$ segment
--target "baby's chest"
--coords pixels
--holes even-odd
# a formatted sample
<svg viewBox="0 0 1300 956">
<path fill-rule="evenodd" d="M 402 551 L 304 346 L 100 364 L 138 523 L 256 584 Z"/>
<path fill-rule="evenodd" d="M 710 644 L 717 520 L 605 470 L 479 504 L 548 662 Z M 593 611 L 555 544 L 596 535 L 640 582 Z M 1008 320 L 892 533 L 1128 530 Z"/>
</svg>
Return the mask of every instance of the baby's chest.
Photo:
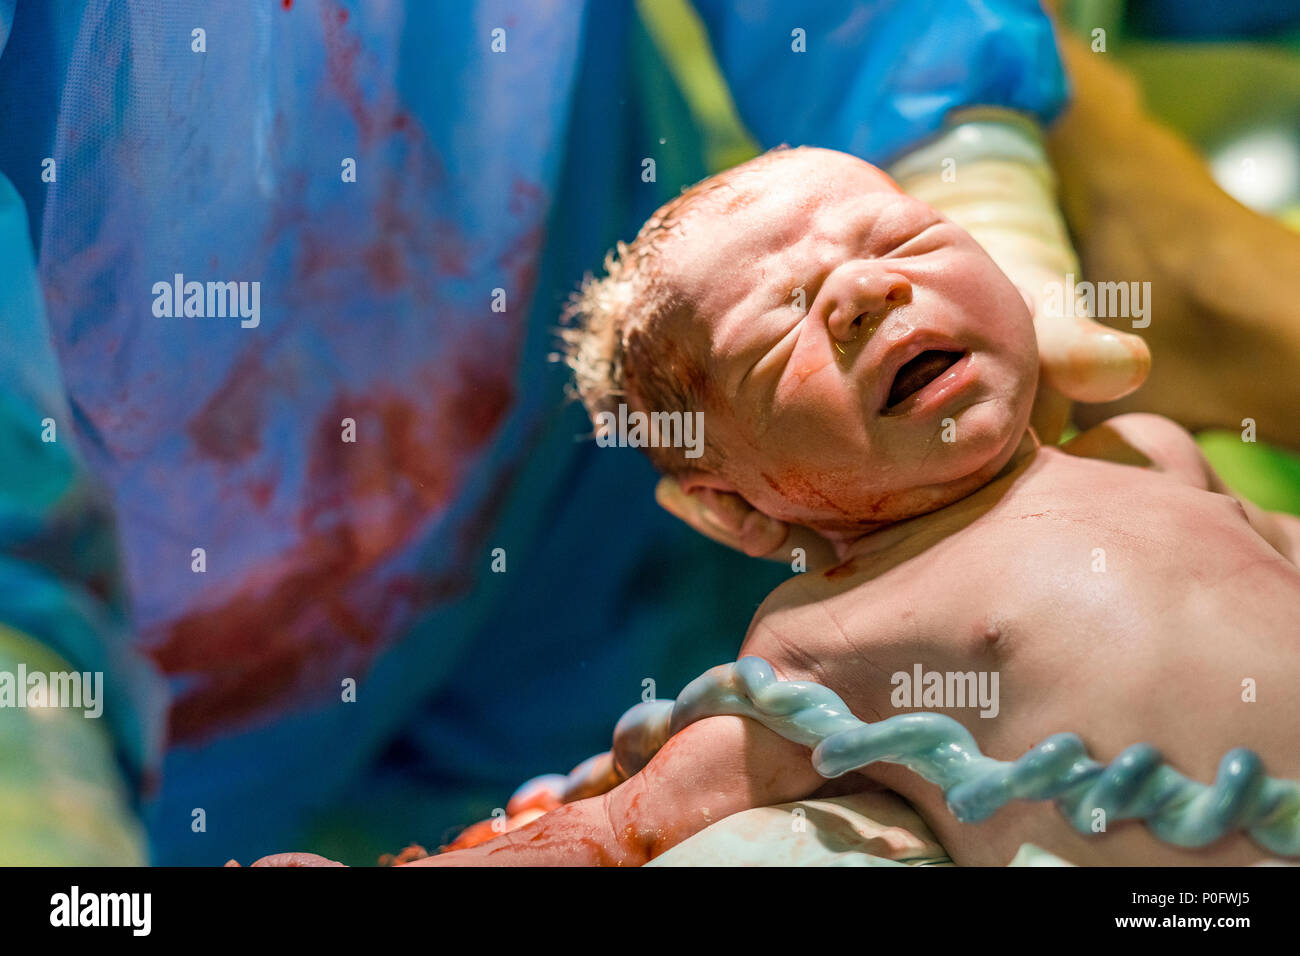
<svg viewBox="0 0 1300 956">
<path fill-rule="evenodd" d="M 902 684 L 916 684 L 915 704 L 909 692 L 903 708 L 922 707 L 922 683 L 934 681 L 934 674 L 984 672 L 986 685 L 1004 662 L 1004 649 L 1014 645 L 1032 624 L 1031 608 L 1003 589 L 963 582 L 945 574 L 918 571 L 904 583 L 868 579 L 844 588 L 828 589 L 814 599 L 758 614 L 741 654 L 764 657 L 785 680 L 813 680 L 835 690 L 863 719 L 880 719 L 888 708 L 899 707 L 896 689 Z M 979 696 L 977 685 L 971 696 L 972 704 Z"/>
<path fill-rule="evenodd" d="M 1017 680 L 1020 666 L 1029 664 L 1032 677 L 1076 643 L 1090 643 L 1100 629 L 1112 633 L 1129 630 L 1133 618 L 1153 620 L 1159 608 L 1142 610 L 1144 603 L 1164 601 L 1171 583 L 1152 582 L 1159 572 L 1138 555 L 1127 536 L 1080 529 L 1079 523 L 1051 512 L 1033 513 L 988 533 L 945 542 L 884 568 L 848 563 L 792 585 L 785 600 L 767 602 L 756 618 L 742 653 L 765 657 L 784 676 L 817 680 L 878 710 L 884 702 L 897 704 L 899 686 L 933 684 L 935 677 L 971 673 L 1005 683 Z M 905 693 L 905 707 L 923 707 L 926 697 Z M 1044 644 L 1050 644 L 1055 653 L 1044 655 Z"/>
</svg>

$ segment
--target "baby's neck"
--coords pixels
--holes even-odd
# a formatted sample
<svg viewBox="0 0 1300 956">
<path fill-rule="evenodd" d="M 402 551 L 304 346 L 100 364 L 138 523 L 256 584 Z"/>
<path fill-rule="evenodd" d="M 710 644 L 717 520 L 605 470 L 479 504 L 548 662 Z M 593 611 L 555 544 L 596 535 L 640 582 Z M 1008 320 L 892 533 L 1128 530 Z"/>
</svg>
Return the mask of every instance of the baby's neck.
<svg viewBox="0 0 1300 956">
<path fill-rule="evenodd" d="M 859 531 L 832 536 L 828 535 L 839 561 L 882 553 L 894 547 L 923 529 L 949 518 L 955 518 L 958 512 L 983 510 L 979 498 L 987 496 L 999 497 L 1033 462 L 1040 448 L 1040 443 L 1032 429 L 1028 429 L 1004 466 L 985 484 L 968 494 L 940 508 L 902 520 Z"/>
</svg>

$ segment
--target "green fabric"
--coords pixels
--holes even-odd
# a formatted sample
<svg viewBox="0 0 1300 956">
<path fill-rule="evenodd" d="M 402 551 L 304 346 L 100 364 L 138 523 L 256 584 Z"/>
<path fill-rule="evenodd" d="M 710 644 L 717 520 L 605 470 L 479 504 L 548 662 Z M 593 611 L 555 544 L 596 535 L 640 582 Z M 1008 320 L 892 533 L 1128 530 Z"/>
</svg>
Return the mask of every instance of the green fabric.
<svg viewBox="0 0 1300 956">
<path fill-rule="evenodd" d="M 81 710 L 64 708 L 0 707 L 0 865 L 110 865 L 143 865 L 146 861 L 144 833 L 130 810 L 127 789 L 114 754 L 110 733 L 103 720 L 84 716 Z M 20 663 L 29 672 L 66 672 L 74 668 L 39 643 L 0 625 L 0 672 L 16 673 Z"/>
<path fill-rule="evenodd" d="M 1300 515 L 1300 455 L 1260 442 L 1246 442 L 1238 432 L 1214 430 L 1198 434 L 1197 442 L 1215 470 L 1229 487 L 1263 509 Z"/>
</svg>

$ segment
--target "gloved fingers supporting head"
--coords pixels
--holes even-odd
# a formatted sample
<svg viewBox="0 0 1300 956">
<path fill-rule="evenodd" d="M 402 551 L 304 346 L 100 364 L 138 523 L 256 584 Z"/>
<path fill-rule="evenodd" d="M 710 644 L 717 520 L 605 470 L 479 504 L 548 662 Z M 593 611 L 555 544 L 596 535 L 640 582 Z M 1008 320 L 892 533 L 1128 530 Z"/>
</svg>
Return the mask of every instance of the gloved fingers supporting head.
<svg viewBox="0 0 1300 956">
<path fill-rule="evenodd" d="M 1075 401 L 1097 403 L 1117 400 L 1135 391 L 1145 380 L 1150 370 L 1151 356 L 1148 346 L 1140 336 L 1110 328 L 1086 317 L 1039 318 L 1035 324 L 1043 370 L 1043 382 Z"/>
</svg>

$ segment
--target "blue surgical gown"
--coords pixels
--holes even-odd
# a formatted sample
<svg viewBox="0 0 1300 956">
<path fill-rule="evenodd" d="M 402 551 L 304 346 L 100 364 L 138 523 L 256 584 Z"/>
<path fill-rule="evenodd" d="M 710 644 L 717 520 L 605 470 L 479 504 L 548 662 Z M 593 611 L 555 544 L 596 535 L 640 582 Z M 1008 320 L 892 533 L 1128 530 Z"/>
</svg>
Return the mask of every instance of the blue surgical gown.
<svg viewBox="0 0 1300 956">
<path fill-rule="evenodd" d="M 0 0 L 0 621 L 47 644 L 79 668 L 106 672 L 106 720 L 159 863 L 214 863 L 295 848 L 366 854 L 377 840 L 439 842 L 448 827 L 491 810 L 526 776 L 566 769 L 607 744 L 612 724 L 651 682 L 666 697 L 707 666 L 734 656 L 754 607 L 790 568 L 746 560 L 702 539 L 654 507 L 652 469 L 636 452 L 595 448 L 581 410 L 564 400 L 564 368 L 548 360 L 565 296 L 613 243 L 706 170 L 701 136 L 630 2 L 284 0 L 215 4 L 199 0 Z M 936 131 L 953 108 L 1000 105 L 1050 120 L 1065 98 L 1051 27 L 1033 0 L 952 0 L 793 4 L 710 0 L 696 4 L 741 117 L 760 145 L 814 143 L 884 162 Z M 257 323 L 197 298 L 191 310 L 155 290 L 190 283 L 258 283 Z M 40 440 L 44 420 L 57 423 L 58 442 Z M 643 159 L 657 158 L 658 177 L 645 181 Z"/>
</svg>

